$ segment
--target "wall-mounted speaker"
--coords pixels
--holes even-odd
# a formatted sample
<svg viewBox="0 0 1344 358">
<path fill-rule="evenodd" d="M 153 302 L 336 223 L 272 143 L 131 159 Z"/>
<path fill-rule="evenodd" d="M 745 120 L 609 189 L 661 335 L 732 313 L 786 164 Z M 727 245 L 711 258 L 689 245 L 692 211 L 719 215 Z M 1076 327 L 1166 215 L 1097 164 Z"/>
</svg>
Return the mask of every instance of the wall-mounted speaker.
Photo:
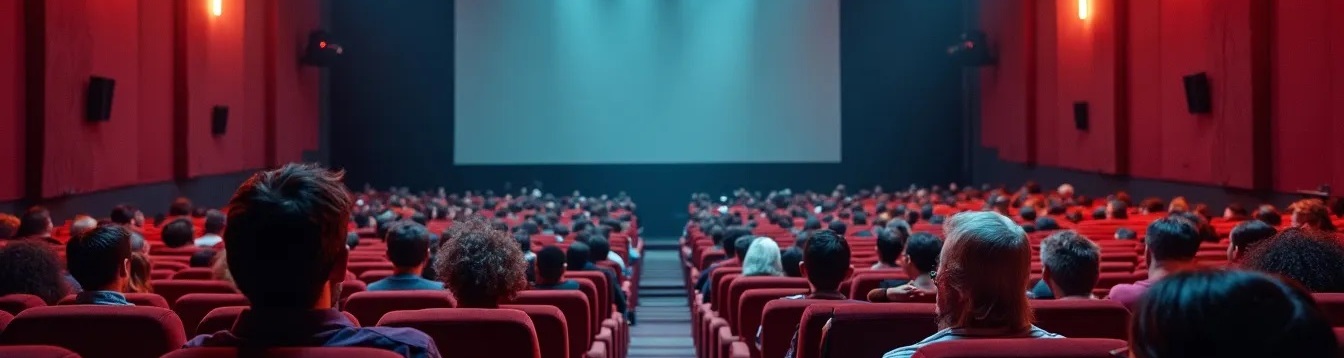
<svg viewBox="0 0 1344 358">
<path fill-rule="evenodd" d="M 226 106 L 214 106 L 212 110 L 211 121 L 211 131 L 214 136 L 221 136 L 225 134 L 227 130 L 229 112 L 229 108 Z"/>
<path fill-rule="evenodd" d="M 1212 112 L 1212 107 L 1209 78 L 1206 73 L 1202 72 L 1190 75 L 1183 76 L 1183 82 L 1188 111 L 1193 114 L 1208 114 Z"/>
<path fill-rule="evenodd" d="M 1075 128 L 1081 131 L 1087 131 L 1089 128 L 1089 107 L 1088 102 L 1084 101 L 1073 102 L 1073 113 Z"/>
<path fill-rule="evenodd" d="M 86 120 L 91 121 L 109 121 L 110 119 L 115 84 L 115 80 L 106 77 L 92 76 L 87 89 L 86 98 Z"/>
</svg>

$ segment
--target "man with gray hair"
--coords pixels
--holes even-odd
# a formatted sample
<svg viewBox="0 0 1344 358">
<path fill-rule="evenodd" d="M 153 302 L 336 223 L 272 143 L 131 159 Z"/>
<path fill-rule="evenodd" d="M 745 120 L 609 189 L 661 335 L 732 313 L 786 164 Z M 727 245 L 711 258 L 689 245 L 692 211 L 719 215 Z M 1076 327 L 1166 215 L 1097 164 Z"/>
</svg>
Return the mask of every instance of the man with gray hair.
<svg viewBox="0 0 1344 358">
<path fill-rule="evenodd" d="M 97 220 L 87 215 L 77 215 L 72 222 L 70 229 L 70 237 L 77 237 L 88 231 L 93 229 L 98 226 Z"/>
</svg>

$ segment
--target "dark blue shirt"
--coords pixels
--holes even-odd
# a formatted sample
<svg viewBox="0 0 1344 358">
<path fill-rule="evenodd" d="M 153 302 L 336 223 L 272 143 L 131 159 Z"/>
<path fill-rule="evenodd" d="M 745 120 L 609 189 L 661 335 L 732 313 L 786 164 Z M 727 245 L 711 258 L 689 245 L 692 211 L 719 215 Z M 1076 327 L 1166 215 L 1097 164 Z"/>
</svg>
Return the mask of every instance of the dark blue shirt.
<svg viewBox="0 0 1344 358">
<path fill-rule="evenodd" d="M 185 347 L 239 347 L 245 345 L 252 347 L 365 347 L 389 350 L 408 358 L 437 358 L 441 357 L 432 338 L 420 331 L 410 328 L 381 327 L 359 328 L 338 310 L 324 310 L 283 311 L 264 314 L 258 314 L 250 310 L 244 311 L 234 324 L 231 330 L 199 335 L 186 343 Z"/>
<path fill-rule="evenodd" d="M 409 290 L 443 290 L 444 287 L 442 282 L 428 280 L 416 275 L 403 273 L 390 276 L 375 282 L 368 285 L 367 291 L 386 291 Z"/>
<path fill-rule="evenodd" d="M 553 284 L 545 284 L 537 283 L 533 284 L 533 289 L 544 290 L 580 290 L 581 288 L 580 284 L 574 280 L 566 280 Z"/>
<path fill-rule="evenodd" d="M 123 294 L 113 291 L 99 291 L 84 291 L 77 294 L 75 300 L 76 304 L 108 305 L 127 306 L 134 306 L 127 300 Z"/>
</svg>

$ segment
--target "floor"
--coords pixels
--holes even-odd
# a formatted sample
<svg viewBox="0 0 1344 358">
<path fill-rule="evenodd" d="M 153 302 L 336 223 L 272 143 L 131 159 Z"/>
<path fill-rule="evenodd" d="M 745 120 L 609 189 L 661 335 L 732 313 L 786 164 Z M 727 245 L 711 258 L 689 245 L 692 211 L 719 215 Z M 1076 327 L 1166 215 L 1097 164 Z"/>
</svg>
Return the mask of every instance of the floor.
<svg viewBox="0 0 1344 358">
<path fill-rule="evenodd" d="M 694 358 L 695 352 L 690 334 L 690 315 L 687 304 L 674 238 L 669 246 L 666 241 L 650 239 L 646 241 L 644 263 L 640 286 L 640 305 L 637 310 L 637 324 L 631 328 L 631 345 L 629 351 L 629 358 Z"/>
</svg>

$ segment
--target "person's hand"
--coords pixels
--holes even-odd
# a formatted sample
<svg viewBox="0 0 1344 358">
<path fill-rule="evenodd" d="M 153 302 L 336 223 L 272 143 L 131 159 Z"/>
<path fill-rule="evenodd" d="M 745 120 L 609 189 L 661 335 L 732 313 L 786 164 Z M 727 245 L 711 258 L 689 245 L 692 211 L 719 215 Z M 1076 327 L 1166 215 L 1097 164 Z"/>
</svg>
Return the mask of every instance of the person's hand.
<svg viewBox="0 0 1344 358">
<path fill-rule="evenodd" d="M 889 301 L 897 302 L 908 301 L 921 298 L 927 294 L 925 292 L 912 285 L 908 284 L 892 288 L 888 288 L 886 294 Z"/>
</svg>

